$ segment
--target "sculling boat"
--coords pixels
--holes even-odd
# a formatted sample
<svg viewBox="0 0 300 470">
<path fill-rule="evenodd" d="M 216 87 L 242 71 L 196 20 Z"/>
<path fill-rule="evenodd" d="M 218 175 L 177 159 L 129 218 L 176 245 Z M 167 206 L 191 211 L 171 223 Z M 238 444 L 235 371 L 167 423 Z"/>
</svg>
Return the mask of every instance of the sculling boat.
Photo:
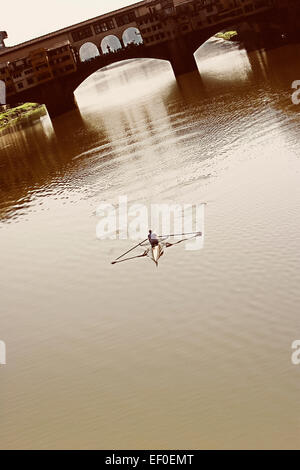
<svg viewBox="0 0 300 470">
<path fill-rule="evenodd" d="M 163 248 L 161 243 L 160 242 L 157 246 L 151 247 L 152 256 L 152 260 L 155 262 L 156 266 L 158 266 L 158 262 L 160 258 L 163 254 L 164 253 Z"/>
<path fill-rule="evenodd" d="M 140 258 L 147 257 L 151 259 L 158 267 L 158 260 L 162 257 L 164 253 L 164 249 L 174 246 L 186 241 L 202 236 L 202 232 L 194 232 L 192 233 L 187 233 L 171 235 L 161 236 L 158 237 L 159 243 L 155 246 L 151 246 L 148 238 L 144 240 L 120 256 L 114 261 L 110 264 L 116 264 L 135 259 Z M 141 254 L 125 258 L 125 256 L 137 249 L 143 247 L 147 248 Z M 177 237 L 183 237 L 178 240 Z"/>
</svg>

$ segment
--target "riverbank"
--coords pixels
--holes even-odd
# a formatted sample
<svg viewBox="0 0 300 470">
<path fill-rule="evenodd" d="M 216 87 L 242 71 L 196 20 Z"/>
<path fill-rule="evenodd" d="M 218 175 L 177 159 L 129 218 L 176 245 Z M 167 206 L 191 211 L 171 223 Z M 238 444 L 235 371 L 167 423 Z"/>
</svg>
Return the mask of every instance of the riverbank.
<svg viewBox="0 0 300 470">
<path fill-rule="evenodd" d="M 223 39 L 229 41 L 238 41 L 238 35 L 237 31 L 229 31 L 225 32 L 221 32 L 216 34 L 215 37 L 218 38 Z"/>
<path fill-rule="evenodd" d="M 23 124 L 29 121 L 32 122 L 32 120 L 37 119 L 43 115 L 47 113 L 45 106 L 37 103 L 24 103 L 12 108 L 8 106 L 0 106 L 0 131 L 19 124 Z"/>
<path fill-rule="evenodd" d="M 300 40 L 298 33 L 292 31 L 288 31 L 283 28 L 279 29 L 275 29 L 271 31 L 255 32 L 249 30 L 242 33 L 235 31 L 229 31 L 217 33 L 215 36 L 216 38 L 220 38 L 226 41 L 233 42 L 240 44 L 240 46 L 245 48 L 249 52 L 261 49 L 272 49 L 286 45 L 299 44 Z"/>
</svg>

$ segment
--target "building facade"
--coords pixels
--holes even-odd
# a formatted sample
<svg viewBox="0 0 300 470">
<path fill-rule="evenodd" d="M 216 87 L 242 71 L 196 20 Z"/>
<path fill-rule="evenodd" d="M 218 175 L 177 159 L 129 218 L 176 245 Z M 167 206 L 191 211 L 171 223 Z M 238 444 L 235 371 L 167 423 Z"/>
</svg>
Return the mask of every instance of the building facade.
<svg viewBox="0 0 300 470">
<path fill-rule="evenodd" d="M 5 64 L 0 64 L 0 81 L 1 81 L 5 84 L 6 88 L 6 97 L 8 97 L 16 93 L 16 89 L 7 64 L 3 63 Z"/>
<path fill-rule="evenodd" d="M 76 57 L 73 49 L 69 41 L 67 41 L 55 47 L 47 50 L 42 48 L 30 51 L 28 56 L 13 61 L 0 64 L 0 80 L 4 81 L 6 85 L 7 98 L 11 95 L 39 85 L 59 77 L 62 77 L 76 71 L 77 67 Z"/>
</svg>

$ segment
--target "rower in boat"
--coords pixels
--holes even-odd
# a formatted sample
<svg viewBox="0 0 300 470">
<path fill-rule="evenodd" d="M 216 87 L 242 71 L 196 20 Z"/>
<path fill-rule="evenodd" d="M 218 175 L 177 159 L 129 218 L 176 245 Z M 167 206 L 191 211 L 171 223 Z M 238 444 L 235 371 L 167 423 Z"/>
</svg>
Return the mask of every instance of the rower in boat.
<svg viewBox="0 0 300 470">
<path fill-rule="evenodd" d="M 149 230 L 148 239 L 150 243 L 151 247 L 152 257 L 152 259 L 155 263 L 157 267 L 158 265 L 158 261 L 163 254 L 164 253 L 163 250 L 162 246 L 160 243 L 159 238 L 156 233 L 152 232 L 152 230 Z"/>
<path fill-rule="evenodd" d="M 152 230 L 149 230 L 148 239 L 150 243 L 152 248 L 153 248 L 159 245 L 159 239 L 156 233 L 152 232 Z"/>
<path fill-rule="evenodd" d="M 148 237 L 144 240 L 118 257 L 115 261 L 112 262 L 113 265 L 134 259 L 148 257 L 154 261 L 157 267 L 159 260 L 164 253 L 164 248 L 172 247 L 189 240 L 193 238 L 201 237 L 203 233 L 199 232 L 186 233 L 169 235 L 158 236 L 151 230 L 149 230 Z M 132 252 L 140 247 L 147 246 L 148 242 L 151 245 L 142 253 L 138 255 L 125 258 L 125 256 Z M 173 237 L 184 237 L 181 239 L 172 241 Z M 172 242 L 167 241 L 170 239 Z"/>
</svg>

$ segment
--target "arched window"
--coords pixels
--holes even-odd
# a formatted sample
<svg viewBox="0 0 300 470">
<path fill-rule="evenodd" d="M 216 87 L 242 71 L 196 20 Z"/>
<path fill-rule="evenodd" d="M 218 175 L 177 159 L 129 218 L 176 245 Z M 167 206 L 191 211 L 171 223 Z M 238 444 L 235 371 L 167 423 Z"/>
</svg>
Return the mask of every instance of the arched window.
<svg viewBox="0 0 300 470">
<path fill-rule="evenodd" d="M 116 36 L 112 35 L 108 35 L 102 40 L 101 45 L 102 51 L 104 54 L 108 53 L 113 52 L 122 48 L 122 45 L 120 41 Z"/>
<path fill-rule="evenodd" d="M 84 44 L 80 47 L 79 54 L 81 62 L 83 62 L 94 58 L 101 55 L 100 54 L 99 51 L 97 47 L 94 43 L 90 42 L 88 42 Z"/>
<path fill-rule="evenodd" d="M 122 37 L 124 45 L 126 46 L 129 44 L 141 44 L 143 43 L 143 39 L 141 34 L 138 28 L 132 27 L 128 27 L 124 32 Z"/>
</svg>

